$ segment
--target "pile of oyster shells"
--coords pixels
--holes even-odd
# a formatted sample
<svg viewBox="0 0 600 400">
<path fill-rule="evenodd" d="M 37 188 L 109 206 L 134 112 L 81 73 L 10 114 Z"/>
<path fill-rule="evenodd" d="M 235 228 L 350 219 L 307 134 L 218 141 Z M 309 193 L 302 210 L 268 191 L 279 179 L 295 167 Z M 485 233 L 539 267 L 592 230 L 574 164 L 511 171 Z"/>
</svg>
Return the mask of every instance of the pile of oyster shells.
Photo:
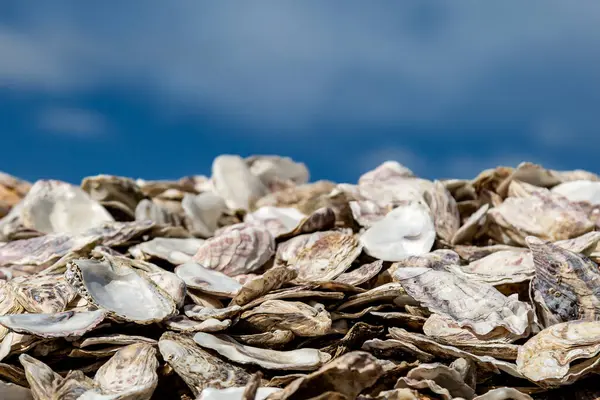
<svg viewBox="0 0 600 400">
<path fill-rule="evenodd" d="M 193 176 L 174 181 L 146 181 L 106 175 L 86 177 L 79 186 L 55 180 L 41 180 L 32 184 L 0 173 L 0 398 L 5 399 L 380 399 L 470 399 L 599 398 L 600 388 L 593 380 L 600 367 L 600 176 L 584 171 L 554 171 L 529 163 L 486 170 L 471 180 L 452 179 L 435 181 L 420 179 L 398 162 L 388 161 L 361 176 L 357 184 L 338 184 L 327 181 L 310 182 L 305 165 L 283 157 L 221 155 L 214 160 L 211 177 Z"/>
</svg>

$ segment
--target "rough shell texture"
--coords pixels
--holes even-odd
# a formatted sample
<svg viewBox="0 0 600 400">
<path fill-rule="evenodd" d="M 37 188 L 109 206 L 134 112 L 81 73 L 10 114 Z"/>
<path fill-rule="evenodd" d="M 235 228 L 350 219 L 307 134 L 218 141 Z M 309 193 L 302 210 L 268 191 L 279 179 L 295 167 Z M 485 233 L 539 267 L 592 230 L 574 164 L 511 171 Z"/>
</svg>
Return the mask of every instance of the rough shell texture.
<svg viewBox="0 0 600 400">
<path fill-rule="evenodd" d="M 176 334 L 172 332 L 167 332 L 161 336 L 159 343 L 159 349 L 162 356 L 165 361 L 185 382 L 196 397 L 207 387 L 213 387 L 219 389 L 243 386 L 249 381 L 250 375 L 243 369 L 228 363 L 204 350 L 200 347 L 190 338 L 181 334 Z"/>
<path fill-rule="evenodd" d="M 524 345 L 520 347 L 516 363 L 519 371 L 529 379 L 543 386 L 556 386 L 571 383 L 587 374 L 596 373 L 600 367 L 600 321 L 590 321 L 580 320 L 557 324 L 545 329 L 527 341 Z"/>
<path fill-rule="evenodd" d="M 450 317 L 462 327 L 469 327 L 477 336 L 487 337 L 499 335 L 514 335 L 515 338 L 527 336 L 533 317 L 533 311 L 527 303 L 522 302 L 514 295 L 507 297 L 490 285 L 466 280 L 446 271 L 436 270 L 417 267 L 410 267 L 397 269 L 393 276 L 413 298 L 417 300 L 431 311 Z"/>
<path fill-rule="evenodd" d="M 534 237 L 527 237 L 527 242 L 531 250 L 535 267 L 535 276 L 531 284 L 532 297 L 540 309 L 540 316 L 546 327 L 556 323 L 580 319 L 600 319 L 600 271 L 597 264 L 583 256 Z"/>
<path fill-rule="evenodd" d="M 275 244 L 274 239 L 267 229 L 253 225 L 240 224 L 238 227 L 231 228 L 217 236 L 207 240 L 199 249 L 193 258 L 197 262 L 207 268 L 213 269 L 222 272 L 227 275 L 232 276 L 253 272 L 263 266 L 275 253 Z"/>
<path fill-rule="evenodd" d="M 362 251 L 362 247 L 358 241 L 354 236 L 335 231 L 330 231 L 325 234 L 315 236 L 311 243 L 306 245 L 288 260 L 287 264 L 297 270 L 298 274 L 297 280 L 302 282 L 319 281 L 325 281 L 334 279 L 347 270 Z"/>
</svg>

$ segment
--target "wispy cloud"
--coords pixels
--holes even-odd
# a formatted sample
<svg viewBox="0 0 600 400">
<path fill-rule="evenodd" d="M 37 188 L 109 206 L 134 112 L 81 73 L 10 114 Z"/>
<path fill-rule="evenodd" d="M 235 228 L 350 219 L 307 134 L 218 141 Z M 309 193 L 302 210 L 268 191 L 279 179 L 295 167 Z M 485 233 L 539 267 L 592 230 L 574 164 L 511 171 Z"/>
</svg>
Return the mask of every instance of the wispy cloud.
<svg viewBox="0 0 600 400">
<path fill-rule="evenodd" d="M 14 2 L 17 18 L 0 26 L 0 85 L 50 91 L 86 90 L 116 83 L 144 86 L 158 91 L 157 99 L 180 108 L 206 110 L 257 126 L 308 132 L 311 126 L 342 120 L 349 124 L 422 125 L 477 121 L 529 121 L 533 115 L 552 115 L 576 133 L 589 127 L 581 122 L 598 124 L 593 105 L 600 103 L 600 81 L 596 67 L 600 61 L 600 2 L 580 1 L 577 6 L 558 0 L 489 3 L 385 2 L 365 8 L 364 2 L 278 1 L 258 3 L 183 1 L 168 5 L 153 0 L 142 4 L 130 1 L 117 9 L 99 4 L 87 5 L 72 1 L 38 2 L 35 7 Z M 566 81 L 556 82 L 557 74 L 570 76 Z M 586 99 L 573 99 L 585 91 Z"/>
<path fill-rule="evenodd" d="M 87 138 L 95 137 L 107 133 L 108 123 L 101 114 L 88 110 L 73 108 L 46 108 L 39 113 L 37 121 L 37 126 L 40 130 L 54 134 Z"/>
</svg>

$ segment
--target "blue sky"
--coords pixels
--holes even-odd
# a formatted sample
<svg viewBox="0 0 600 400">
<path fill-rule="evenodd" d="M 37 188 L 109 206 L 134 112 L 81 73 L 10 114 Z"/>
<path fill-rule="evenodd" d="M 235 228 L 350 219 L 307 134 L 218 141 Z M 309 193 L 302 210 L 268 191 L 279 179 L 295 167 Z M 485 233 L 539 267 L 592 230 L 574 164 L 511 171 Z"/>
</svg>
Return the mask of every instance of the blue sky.
<svg viewBox="0 0 600 400">
<path fill-rule="evenodd" d="M 213 158 L 219 154 L 282 154 L 307 163 L 312 178 L 354 182 L 361 173 L 388 159 L 398 160 L 426 178 L 472 177 L 485 168 L 528 160 L 556 169 L 582 168 L 600 173 L 597 157 L 600 140 L 600 2 L 530 1 L 477 2 L 389 1 L 368 2 L 356 1 L 181 1 L 167 3 L 156 0 L 119 2 L 33 1 L 3 0 L 0 5 L 0 131 L 3 147 L 0 170 L 28 179 L 55 178 L 79 183 L 83 176 L 104 173 L 152 179 L 176 178 L 193 174 L 209 174 Z"/>
</svg>

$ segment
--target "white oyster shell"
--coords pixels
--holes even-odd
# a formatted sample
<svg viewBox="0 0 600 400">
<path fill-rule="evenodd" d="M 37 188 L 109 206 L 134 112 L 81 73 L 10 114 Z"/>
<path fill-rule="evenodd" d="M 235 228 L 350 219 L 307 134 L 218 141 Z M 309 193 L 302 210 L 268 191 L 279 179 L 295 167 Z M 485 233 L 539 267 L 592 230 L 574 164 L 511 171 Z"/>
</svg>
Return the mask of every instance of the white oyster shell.
<svg viewBox="0 0 600 400">
<path fill-rule="evenodd" d="M 116 268 L 107 263 L 94 260 L 75 260 L 67 265 L 65 277 L 73 286 L 82 285 L 77 288 L 82 295 L 88 296 L 93 303 L 106 310 L 115 317 L 141 324 L 147 324 L 163 320 L 176 313 L 176 305 L 173 299 L 168 296 L 149 279 L 144 277 L 133 269 L 125 267 Z M 80 273 L 81 283 L 77 282 L 76 276 Z"/>
<path fill-rule="evenodd" d="M 227 211 L 227 206 L 223 198 L 211 192 L 205 192 L 197 195 L 185 194 L 181 204 L 184 211 L 189 220 L 191 230 L 194 234 L 205 238 L 212 236 L 218 227 L 218 221 L 222 214 Z"/>
<path fill-rule="evenodd" d="M 239 343 L 227 335 L 216 335 L 200 332 L 194 336 L 194 341 L 203 347 L 214 350 L 223 356 L 234 362 L 244 364 L 255 364 L 267 369 L 284 370 L 315 370 L 331 359 L 330 355 L 315 349 L 305 348 L 288 351 L 279 351 L 248 346 Z"/>
<path fill-rule="evenodd" d="M 89 229 L 114 220 L 108 211 L 79 187 L 64 182 L 53 180 L 41 180 L 36 182 L 23 200 L 23 205 L 21 211 L 24 226 L 45 233 L 82 233 Z"/>
<path fill-rule="evenodd" d="M 191 238 L 167 238 L 159 237 L 130 248 L 129 251 L 135 257 L 139 259 L 145 259 L 151 257 L 156 257 L 166 260 L 175 265 L 183 264 L 191 260 L 193 256 L 205 241 L 201 239 Z"/>
<path fill-rule="evenodd" d="M 596 181 L 578 180 L 574 181 L 562 183 L 552 188 L 551 191 L 566 197 L 569 201 L 576 202 L 584 202 L 593 205 L 600 205 L 600 182 Z"/>
<path fill-rule="evenodd" d="M 214 159 L 212 167 L 212 179 L 215 191 L 219 195 L 224 199 L 228 207 L 234 209 L 241 209 L 248 210 L 251 204 L 268 193 L 268 190 L 259 177 L 251 173 L 249 168 L 241 157 L 234 155 L 221 155 Z"/>
<path fill-rule="evenodd" d="M 363 245 L 365 252 L 373 257 L 386 261 L 399 261 L 409 256 L 425 254 L 430 251 L 435 241 L 436 233 L 432 218 L 427 207 L 419 202 L 412 202 L 400 206 L 391 211 L 381 220 L 372 225 L 359 239 Z"/>
</svg>

